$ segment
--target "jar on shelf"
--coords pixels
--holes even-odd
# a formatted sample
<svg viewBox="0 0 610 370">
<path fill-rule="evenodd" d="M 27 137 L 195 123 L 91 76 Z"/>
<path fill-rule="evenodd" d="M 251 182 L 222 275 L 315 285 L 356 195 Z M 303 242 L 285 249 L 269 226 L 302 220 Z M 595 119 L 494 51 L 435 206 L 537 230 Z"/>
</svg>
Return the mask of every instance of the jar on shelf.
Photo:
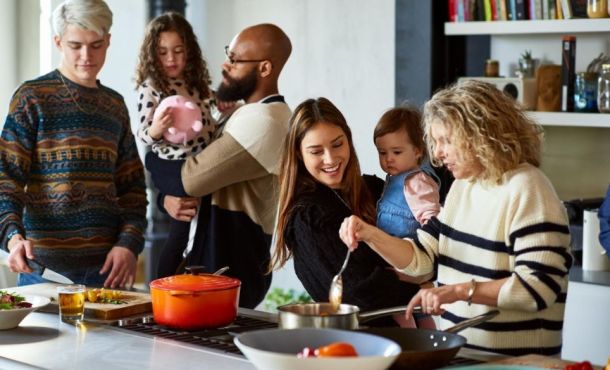
<svg viewBox="0 0 610 370">
<path fill-rule="evenodd" d="M 600 113 L 610 113 L 610 64 L 603 64 L 601 72 L 598 78 L 597 89 L 597 97 L 598 109 Z"/>
<path fill-rule="evenodd" d="M 497 60 L 491 59 L 487 59 L 485 63 L 484 73 L 485 77 L 499 77 L 499 63 Z"/>
<path fill-rule="evenodd" d="M 608 0 L 587 0 L 587 14 L 589 18 L 604 18 L 608 17 L 608 11 L 609 13 L 608 4 Z"/>
<path fill-rule="evenodd" d="M 580 72 L 576 74 L 574 88 L 574 112 L 597 112 L 597 90 L 598 74 L 593 72 Z"/>
</svg>

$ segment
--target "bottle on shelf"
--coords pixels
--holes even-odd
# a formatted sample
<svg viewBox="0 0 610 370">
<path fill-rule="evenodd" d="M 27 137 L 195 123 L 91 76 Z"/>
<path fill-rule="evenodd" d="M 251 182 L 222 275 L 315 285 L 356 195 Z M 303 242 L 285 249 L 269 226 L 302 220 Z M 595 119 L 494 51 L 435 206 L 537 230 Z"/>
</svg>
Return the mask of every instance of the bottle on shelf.
<svg viewBox="0 0 610 370">
<path fill-rule="evenodd" d="M 598 74 L 594 72 L 578 72 L 576 76 L 574 91 L 574 112 L 587 112 L 594 113 L 598 112 L 597 103 L 597 90 Z"/>
<path fill-rule="evenodd" d="M 610 113 L 610 64 L 603 64 L 601 72 L 598 79 L 598 86 L 597 97 L 598 109 L 600 113 Z"/>
</svg>

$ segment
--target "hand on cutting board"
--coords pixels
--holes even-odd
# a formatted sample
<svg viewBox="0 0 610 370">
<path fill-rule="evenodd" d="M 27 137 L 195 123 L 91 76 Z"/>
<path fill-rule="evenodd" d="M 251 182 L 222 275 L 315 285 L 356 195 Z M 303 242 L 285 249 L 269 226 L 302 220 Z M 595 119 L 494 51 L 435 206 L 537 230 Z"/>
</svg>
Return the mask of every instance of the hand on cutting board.
<svg viewBox="0 0 610 370">
<path fill-rule="evenodd" d="M 131 288 L 134 282 L 136 273 L 136 267 L 137 261 L 135 255 L 127 248 L 119 246 L 114 246 L 107 255 L 105 262 L 99 274 L 104 274 L 110 271 L 108 277 L 104 283 L 104 287 L 117 288 Z"/>
<path fill-rule="evenodd" d="M 22 273 L 31 273 L 32 271 L 27 262 L 27 259 L 34 259 L 33 250 L 33 243 L 29 240 L 25 239 L 22 235 L 16 233 L 9 241 L 7 246 L 10 253 L 7 259 L 7 264 L 11 272 Z"/>
</svg>

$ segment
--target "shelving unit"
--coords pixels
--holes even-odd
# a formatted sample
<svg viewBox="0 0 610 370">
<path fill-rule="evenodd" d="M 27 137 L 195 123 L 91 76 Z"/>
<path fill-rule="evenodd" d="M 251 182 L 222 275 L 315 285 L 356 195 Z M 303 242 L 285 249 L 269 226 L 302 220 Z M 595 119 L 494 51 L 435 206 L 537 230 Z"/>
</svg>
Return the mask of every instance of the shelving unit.
<svg viewBox="0 0 610 370">
<path fill-rule="evenodd" d="M 501 21 L 483 22 L 479 21 L 465 22 L 449 22 L 445 23 L 445 35 L 507 35 L 534 34 L 599 33 L 605 33 L 610 32 L 610 17 L 603 19 L 580 19 L 558 20 L 541 20 Z"/>
<path fill-rule="evenodd" d="M 538 55 L 545 57 L 546 62 L 561 64 L 560 53 L 560 34 L 577 34 L 577 69 L 584 70 L 589 61 L 600 52 L 610 53 L 608 48 L 610 44 L 607 40 L 610 34 L 610 18 L 597 19 L 539 20 L 503 21 L 479 22 L 445 22 L 445 35 L 452 36 L 491 35 L 491 44 L 492 58 L 500 60 L 500 65 L 507 65 L 514 61 L 516 50 L 532 49 Z M 610 114 L 589 113 L 529 112 L 530 116 L 540 124 L 546 126 L 583 127 L 610 128 Z M 505 70 L 504 75 L 512 75 Z"/>
<path fill-rule="evenodd" d="M 555 126 L 578 127 L 587 127 L 610 128 L 610 114 L 592 113 L 575 113 L 553 112 L 529 112 L 530 117 L 543 126 Z"/>
</svg>

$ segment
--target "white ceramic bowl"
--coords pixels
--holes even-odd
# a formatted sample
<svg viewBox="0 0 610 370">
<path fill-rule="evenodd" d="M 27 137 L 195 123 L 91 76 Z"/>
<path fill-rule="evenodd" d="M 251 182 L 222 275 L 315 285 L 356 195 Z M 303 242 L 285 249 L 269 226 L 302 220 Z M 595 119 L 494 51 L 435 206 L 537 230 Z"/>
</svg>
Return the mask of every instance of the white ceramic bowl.
<svg viewBox="0 0 610 370">
<path fill-rule="evenodd" d="M 17 327 L 24 318 L 30 313 L 41 307 L 46 306 L 50 302 L 49 298 L 40 296 L 32 295 L 23 295 L 23 296 L 27 302 L 32 303 L 32 306 L 27 308 L 19 308 L 8 310 L 0 310 L 0 330 L 11 329 Z"/>
<path fill-rule="evenodd" d="M 391 340 L 378 336 L 359 332 L 333 329 L 322 329 L 305 328 L 301 329 L 272 329 L 248 332 L 240 335 L 234 339 L 236 345 L 254 365 L 258 370 L 337 370 L 341 369 L 360 370 L 380 370 L 387 369 L 401 352 L 400 346 Z M 354 346 L 359 356 L 353 357 L 333 357 L 299 358 L 296 355 L 306 347 L 315 348 L 327 345 L 334 342 L 347 342 Z"/>
</svg>

